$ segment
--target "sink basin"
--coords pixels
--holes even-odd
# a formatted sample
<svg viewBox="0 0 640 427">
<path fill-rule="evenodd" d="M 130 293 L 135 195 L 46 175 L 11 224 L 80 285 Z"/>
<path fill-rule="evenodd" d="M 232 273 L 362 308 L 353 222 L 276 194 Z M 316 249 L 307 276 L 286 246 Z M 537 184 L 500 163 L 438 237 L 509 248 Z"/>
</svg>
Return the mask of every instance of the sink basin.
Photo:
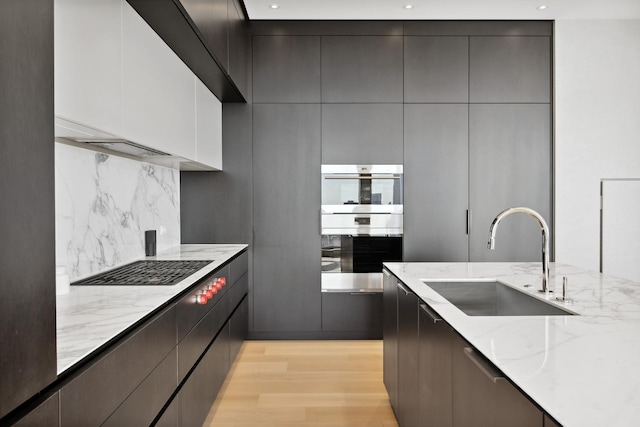
<svg viewBox="0 0 640 427">
<path fill-rule="evenodd" d="M 573 313 L 536 298 L 497 281 L 437 281 L 423 280 L 423 282 L 466 314 L 472 316 L 526 316 L 573 315 Z"/>
</svg>

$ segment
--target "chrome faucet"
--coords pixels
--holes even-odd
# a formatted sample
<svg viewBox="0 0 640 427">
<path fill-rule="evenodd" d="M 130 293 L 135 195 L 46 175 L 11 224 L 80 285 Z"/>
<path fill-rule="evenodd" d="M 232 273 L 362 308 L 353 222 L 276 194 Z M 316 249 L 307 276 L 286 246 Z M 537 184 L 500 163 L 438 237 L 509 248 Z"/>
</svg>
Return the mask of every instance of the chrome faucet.
<svg viewBox="0 0 640 427">
<path fill-rule="evenodd" d="M 549 276 L 549 229 L 543 217 L 537 212 L 529 208 L 523 207 L 513 207 L 505 210 L 498 214 L 493 221 L 490 227 L 488 245 L 488 249 L 493 250 L 495 246 L 495 235 L 499 224 L 502 219 L 514 213 L 525 213 L 535 218 L 542 230 L 542 268 L 543 272 L 542 287 L 539 291 L 542 292 L 553 291 L 548 290 Z"/>
</svg>

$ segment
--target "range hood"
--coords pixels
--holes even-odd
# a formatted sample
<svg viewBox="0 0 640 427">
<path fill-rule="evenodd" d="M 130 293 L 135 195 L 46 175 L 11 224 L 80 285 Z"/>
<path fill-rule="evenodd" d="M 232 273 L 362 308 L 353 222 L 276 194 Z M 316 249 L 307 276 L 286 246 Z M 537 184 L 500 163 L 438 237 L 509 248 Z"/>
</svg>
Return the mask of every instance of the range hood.
<svg viewBox="0 0 640 427">
<path fill-rule="evenodd" d="M 55 116 L 55 137 L 69 140 L 81 143 L 86 143 L 95 147 L 99 147 L 137 157 L 144 157 L 171 156 L 170 154 L 132 142 L 99 130 L 91 128 L 73 121 Z"/>
<path fill-rule="evenodd" d="M 123 139 L 77 139 L 74 141 L 86 143 L 103 148 L 139 157 L 166 156 L 170 156 L 169 154 L 134 143 Z"/>
</svg>

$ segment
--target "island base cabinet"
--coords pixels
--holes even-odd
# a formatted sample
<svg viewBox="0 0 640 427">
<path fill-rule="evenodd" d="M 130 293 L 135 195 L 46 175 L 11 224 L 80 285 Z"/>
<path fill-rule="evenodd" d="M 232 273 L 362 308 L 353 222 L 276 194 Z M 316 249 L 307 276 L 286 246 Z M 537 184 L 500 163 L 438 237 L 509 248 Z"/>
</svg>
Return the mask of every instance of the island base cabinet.
<svg viewBox="0 0 640 427">
<path fill-rule="evenodd" d="M 398 407 L 396 414 L 400 427 L 419 427 L 419 409 L 420 403 L 418 394 L 419 384 L 419 366 L 418 362 L 419 344 L 419 336 L 418 297 L 398 282 L 398 322 L 399 326 L 398 333 Z"/>
<path fill-rule="evenodd" d="M 465 348 L 470 348 L 469 344 L 456 335 L 453 339 L 453 425 L 468 427 L 484 427 L 488 426 L 497 427 L 539 427 L 543 425 L 543 412 L 538 408 L 506 379 L 502 375 L 495 367 L 474 352 L 469 355 Z"/>
<path fill-rule="evenodd" d="M 383 381 L 388 394 L 391 406 L 397 417 L 398 411 L 398 337 L 397 282 L 396 278 L 387 271 L 383 269 Z"/>
<path fill-rule="evenodd" d="M 452 346 L 455 333 L 449 325 L 440 318 L 438 314 L 425 305 L 421 303 L 419 313 L 419 424 L 419 426 L 453 427 L 453 379 Z"/>
</svg>

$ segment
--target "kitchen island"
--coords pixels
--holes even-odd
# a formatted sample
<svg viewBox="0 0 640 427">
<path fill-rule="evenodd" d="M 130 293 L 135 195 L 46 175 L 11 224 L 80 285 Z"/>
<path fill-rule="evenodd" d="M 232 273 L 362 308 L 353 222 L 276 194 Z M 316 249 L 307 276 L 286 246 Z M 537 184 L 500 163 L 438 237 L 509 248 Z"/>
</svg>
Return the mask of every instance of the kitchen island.
<svg viewBox="0 0 640 427">
<path fill-rule="evenodd" d="M 640 284 L 561 264 L 551 264 L 549 288 L 556 294 L 545 295 L 539 292 L 541 277 L 540 263 L 385 263 L 386 269 L 428 306 L 477 351 L 500 370 L 518 388 L 548 414 L 564 426 L 631 426 L 640 423 L 640 370 L 637 365 L 640 358 Z M 422 281 L 441 281 L 452 280 L 494 279 L 577 314 L 557 316 L 468 316 Z M 572 304 L 556 301 L 555 296 L 562 294 L 562 277 L 568 278 L 568 296 L 575 300 Z"/>
</svg>

